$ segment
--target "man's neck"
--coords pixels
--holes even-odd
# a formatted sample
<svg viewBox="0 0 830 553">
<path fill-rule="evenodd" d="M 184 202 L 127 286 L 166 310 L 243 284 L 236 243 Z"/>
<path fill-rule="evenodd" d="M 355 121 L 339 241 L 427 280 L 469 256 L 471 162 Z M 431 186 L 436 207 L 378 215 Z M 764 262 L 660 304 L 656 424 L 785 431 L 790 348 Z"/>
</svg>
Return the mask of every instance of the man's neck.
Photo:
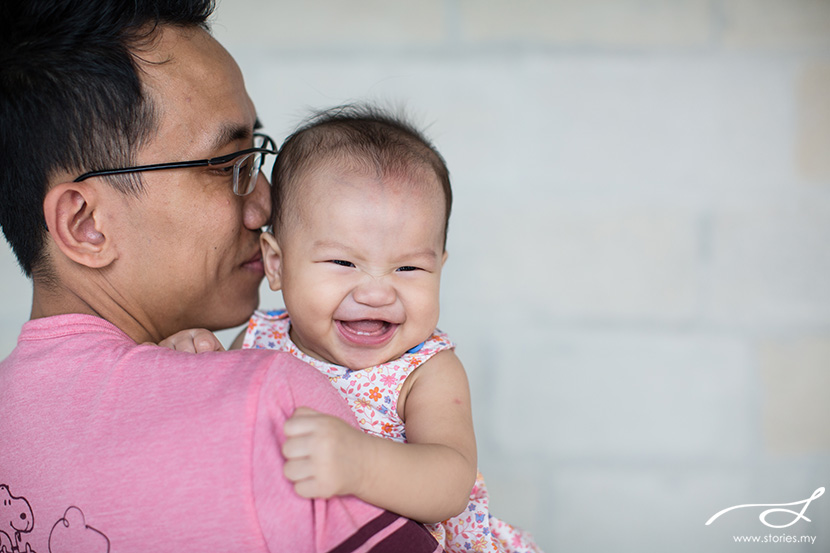
<svg viewBox="0 0 830 553">
<path fill-rule="evenodd" d="M 35 319 L 66 314 L 87 314 L 105 319 L 120 329 L 137 343 L 152 342 L 157 341 L 141 324 L 116 305 L 105 301 L 99 306 L 84 300 L 81 295 L 70 288 L 51 284 L 38 283 L 36 279 L 33 288 L 33 297 L 30 318 Z"/>
</svg>

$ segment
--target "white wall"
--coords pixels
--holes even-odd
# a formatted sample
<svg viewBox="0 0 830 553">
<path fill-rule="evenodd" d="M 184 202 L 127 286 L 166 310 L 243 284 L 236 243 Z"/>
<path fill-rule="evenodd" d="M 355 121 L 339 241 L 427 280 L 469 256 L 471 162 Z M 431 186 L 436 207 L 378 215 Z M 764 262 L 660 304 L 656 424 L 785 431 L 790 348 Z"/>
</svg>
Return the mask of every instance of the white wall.
<svg viewBox="0 0 830 553">
<path fill-rule="evenodd" d="M 311 108 L 367 99 L 408 107 L 448 159 L 456 197 L 444 283 L 441 327 L 455 338 L 471 379 L 482 470 L 491 486 L 493 513 L 533 532 L 546 551 L 728 552 L 760 549 L 734 544 L 734 535 L 817 536 L 816 545 L 764 544 L 763 551 L 814 552 L 830 549 L 830 497 L 817 498 L 797 524 L 776 530 L 759 523 L 760 508 L 732 511 L 708 527 L 703 523 L 717 511 L 738 504 L 795 502 L 830 484 L 830 102 L 830 0 L 522 0 L 318 1 L 226 0 L 218 8 L 214 33 L 237 58 L 267 130 L 280 141 Z M 27 317 L 31 292 L 7 249 L 0 252 L 0 275 L 5 297 L 0 313 L 0 356 L 11 350 L 19 326 Z M 768 520 L 781 526 L 794 518 L 779 513 Z M 280 303 L 270 292 L 262 297 L 264 307 Z"/>
</svg>

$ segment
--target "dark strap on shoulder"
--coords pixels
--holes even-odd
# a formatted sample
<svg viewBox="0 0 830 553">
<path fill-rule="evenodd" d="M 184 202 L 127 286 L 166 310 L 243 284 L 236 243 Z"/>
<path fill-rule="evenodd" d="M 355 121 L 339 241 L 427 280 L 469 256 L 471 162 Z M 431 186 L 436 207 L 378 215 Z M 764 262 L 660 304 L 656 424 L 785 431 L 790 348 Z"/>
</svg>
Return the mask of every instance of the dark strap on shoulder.
<svg viewBox="0 0 830 553">
<path fill-rule="evenodd" d="M 356 531 L 352 536 L 330 551 L 332 553 L 370 552 L 375 553 L 441 553 L 443 550 L 423 525 L 390 512 L 386 511 Z"/>
</svg>

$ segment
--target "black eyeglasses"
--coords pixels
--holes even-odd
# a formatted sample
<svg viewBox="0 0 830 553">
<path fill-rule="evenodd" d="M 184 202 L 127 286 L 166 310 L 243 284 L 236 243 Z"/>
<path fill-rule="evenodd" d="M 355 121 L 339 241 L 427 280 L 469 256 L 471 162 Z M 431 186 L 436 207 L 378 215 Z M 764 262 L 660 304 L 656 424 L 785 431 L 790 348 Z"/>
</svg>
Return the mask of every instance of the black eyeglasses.
<svg viewBox="0 0 830 553">
<path fill-rule="evenodd" d="M 229 154 L 209 159 L 155 164 L 123 168 L 92 171 L 82 174 L 73 181 L 79 182 L 92 177 L 107 176 L 139 172 L 206 166 L 217 166 L 217 168 L 232 171 L 233 181 L 233 192 L 240 197 L 250 194 L 255 188 L 265 155 L 277 153 L 273 140 L 265 134 L 254 133 L 254 147 Z"/>
</svg>

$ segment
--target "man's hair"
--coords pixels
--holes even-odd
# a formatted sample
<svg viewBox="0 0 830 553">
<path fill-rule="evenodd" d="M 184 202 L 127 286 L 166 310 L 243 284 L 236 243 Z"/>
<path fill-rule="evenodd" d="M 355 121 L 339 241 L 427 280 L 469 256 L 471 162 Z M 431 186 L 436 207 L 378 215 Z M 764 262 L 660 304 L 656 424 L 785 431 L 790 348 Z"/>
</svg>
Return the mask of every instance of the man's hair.
<svg viewBox="0 0 830 553">
<path fill-rule="evenodd" d="M 427 171 L 436 177 L 445 198 L 444 229 L 444 247 L 446 247 L 447 232 L 452 203 L 452 193 L 448 169 L 444 159 L 429 140 L 403 116 L 391 114 L 375 106 L 351 104 L 316 113 L 287 138 L 280 149 L 272 173 L 272 226 L 277 233 L 293 214 L 288 212 L 292 202 L 302 193 L 298 188 L 299 181 L 310 172 L 330 163 L 381 177 L 396 175 L 411 175 Z"/>
<path fill-rule="evenodd" d="M 0 189 L 0 225 L 26 276 L 49 273 L 43 268 L 45 227 L 42 207 L 49 179 L 60 170 L 82 172 L 133 165 L 135 152 L 157 129 L 158 119 L 151 100 L 141 82 L 140 49 L 151 44 L 159 25 L 207 28 L 207 20 L 214 8 L 214 0 L 3 0 L 0 10 Z M 111 185 L 126 193 L 138 194 L 142 187 L 138 175 L 110 179 Z"/>
</svg>

